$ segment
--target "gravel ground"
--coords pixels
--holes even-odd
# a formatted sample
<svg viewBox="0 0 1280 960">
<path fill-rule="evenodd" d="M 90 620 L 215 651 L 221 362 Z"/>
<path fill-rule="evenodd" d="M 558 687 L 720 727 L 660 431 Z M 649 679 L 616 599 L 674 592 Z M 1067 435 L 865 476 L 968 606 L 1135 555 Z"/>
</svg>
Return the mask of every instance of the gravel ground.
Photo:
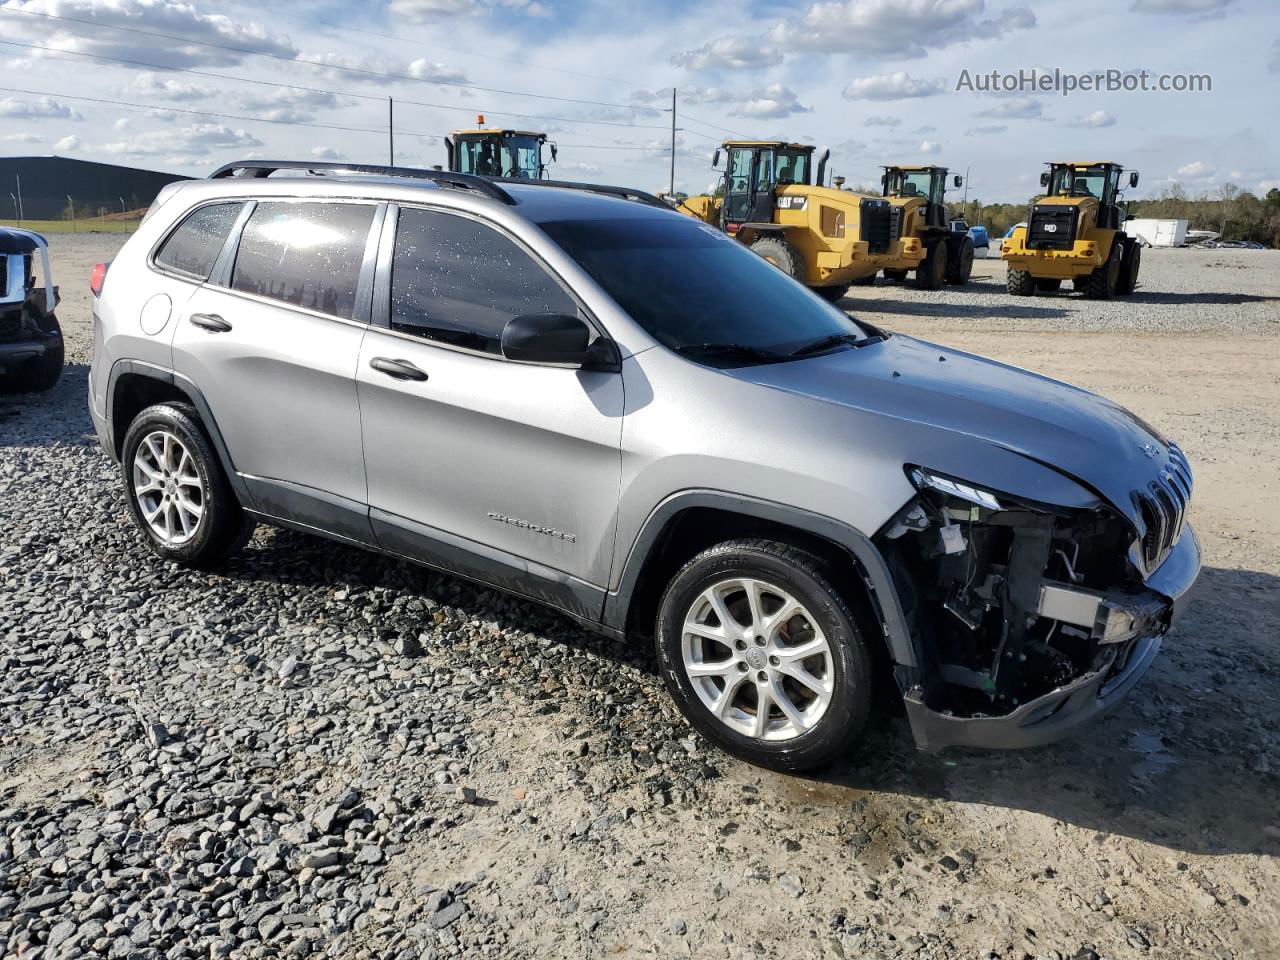
<svg viewBox="0 0 1280 960">
<path fill-rule="evenodd" d="M 891 328 L 933 337 L 1103 390 L 1182 440 L 1199 474 L 1194 516 L 1207 558 L 1202 591 L 1150 674 L 1123 709 L 1075 740 L 1030 753 L 917 755 L 901 716 L 886 716 L 846 766 L 814 779 L 775 776 L 719 755 L 691 734 L 668 702 L 645 651 L 598 639 L 546 610 L 446 577 L 291 532 L 260 530 L 245 553 L 216 575 L 167 568 L 143 548 L 126 515 L 116 470 L 93 441 L 84 402 L 91 333 L 85 287 L 91 262 L 112 256 L 118 238 L 78 235 L 54 244 L 70 365 L 53 393 L 0 401 L 0 957 L 556 957 L 565 956 L 920 958 L 1268 958 L 1280 955 L 1280 507 L 1280 253 L 1148 251 L 1142 289 L 1132 300 L 1100 305 L 1068 295 L 1021 301 L 996 293 L 1004 267 L 990 261 L 972 289 L 923 293 L 899 287 L 854 288 L 846 306 Z"/>
</svg>

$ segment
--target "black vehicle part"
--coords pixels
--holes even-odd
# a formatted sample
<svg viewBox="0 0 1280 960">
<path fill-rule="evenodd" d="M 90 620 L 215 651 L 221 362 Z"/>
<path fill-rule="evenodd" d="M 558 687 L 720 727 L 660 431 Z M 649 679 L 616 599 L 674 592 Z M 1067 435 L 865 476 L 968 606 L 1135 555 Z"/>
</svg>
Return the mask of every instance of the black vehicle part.
<svg viewBox="0 0 1280 960">
<path fill-rule="evenodd" d="M 1113 241 L 1106 261 L 1084 278 L 1084 293 L 1089 299 L 1106 300 L 1111 299 L 1116 293 L 1120 277 L 1124 243 L 1118 235 Z"/>
<path fill-rule="evenodd" d="M 793 278 L 803 281 L 804 277 L 803 261 L 799 250 L 782 235 L 768 235 L 755 240 L 750 246 L 751 250 Z"/>
<path fill-rule="evenodd" d="M 843 285 L 812 288 L 814 292 L 829 302 L 836 303 L 844 298 L 848 288 Z"/>
<path fill-rule="evenodd" d="M 1035 278 L 1035 286 L 1037 291 L 1042 292 L 1055 292 L 1059 290 L 1062 282 L 1060 278 Z"/>
<path fill-rule="evenodd" d="M 947 236 L 947 263 L 945 273 L 945 282 L 950 285 L 962 285 L 967 283 L 972 273 L 974 257 L 974 247 L 971 238 L 967 234 Z"/>
<path fill-rule="evenodd" d="M 1126 238 L 1124 253 L 1116 293 L 1120 295 L 1130 295 L 1135 291 L 1139 274 L 1141 261 L 1141 246 L 1135 238 Z"/>
<path fill-rule="evenodd" d="M 916 269 L 915 274 L 915 287 L 926 290 L 937 290 L 942 287 L 945 277 L 947 253 L 945 239 L 936 239 L 928 244 L 925 257 Z"/>
<path fill-rule="evenodd" d="M 884 269 L 883 274 L 885 279 L 894 282 L 903 282 L 907 277 L 909 271 L 900 269 Z"/>
<path fill-rule="evenodd" d="M 1038 286 L 1035 277 L 1027 270 L 1021 270 L 1010 267 L 1007 274 L 1007 289 L 1009 294 L 1017 296 L 1032 296 L 1037 292 Z"/>
</svg>

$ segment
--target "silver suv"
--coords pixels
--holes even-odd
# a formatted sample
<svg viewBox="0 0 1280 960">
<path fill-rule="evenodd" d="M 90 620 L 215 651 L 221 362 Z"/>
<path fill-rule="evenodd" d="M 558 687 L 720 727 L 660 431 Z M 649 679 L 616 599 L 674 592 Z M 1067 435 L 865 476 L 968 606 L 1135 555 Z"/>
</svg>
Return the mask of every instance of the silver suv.
<svg viewBox="0 0 1280 960">
<path fill-rule="evenodd" d="M 96 306 L 90 406 L 103 447 L 120 462 L 129 507 L 146 542 L 162 558 L 199 567 L 218 563 L 260 522 L 290 527 L 418 562 L 551 605 L 589 628 L 618 637 L 652 637 L 663 679 L 693 726 L 728 751 L 774 769 L 812 768 L 848 750 L 867 724 L 878 677 L 892 677 L 920 748 L 1029 746 L 1055 740 L 1116 704 L 1147 670 L 1200 568 L 1200 548 L 1185 518 L 1193 480 L 1179 447 L 1118 405 L 1048 378 L 854 321 L 729 238 L 636 191 L 387 168 L 248 162 L 166 189 L 108 271 Z"/>
</svg>

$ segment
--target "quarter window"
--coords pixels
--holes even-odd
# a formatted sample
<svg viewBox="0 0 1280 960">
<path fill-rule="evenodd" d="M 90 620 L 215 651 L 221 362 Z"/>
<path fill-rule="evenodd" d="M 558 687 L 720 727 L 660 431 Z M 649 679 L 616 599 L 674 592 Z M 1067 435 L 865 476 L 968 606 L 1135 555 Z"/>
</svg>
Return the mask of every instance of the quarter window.
<svg viewBox="0 0 1280 960">
<path fill-rule="evenodd" d="M 577 306 L 556 280 L 514 242 L 494 229 L 469 218 L 422 209 L 404 208 L 400 213 L 392 266 L 390 323 L 393 330 L 472 349 L 500 354 L 500 337 L 505 324 L 514 317 L 534 313 L 578 314 Z"/>
<path fill-rule="evenodd" d="M 352 319 L 360 271 L 375 211 L 374 205 L 275 201 L 259 203 L 243 230 L 231 279 L 232 288 L 345 319 Z"/>
<path fill-rule="evenodd" d="M 163 244 L 155 258 L 158 265 L 201 280 L 206 280 L 243 206 L 240 202 L 211 204 L 201 207 L 189 214 Z"/>
</svg>

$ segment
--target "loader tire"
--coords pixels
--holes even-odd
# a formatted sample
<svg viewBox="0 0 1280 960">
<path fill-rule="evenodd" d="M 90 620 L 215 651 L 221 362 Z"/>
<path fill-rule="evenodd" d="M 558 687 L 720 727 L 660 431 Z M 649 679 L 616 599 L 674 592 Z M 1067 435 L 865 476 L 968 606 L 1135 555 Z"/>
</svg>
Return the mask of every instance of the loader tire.
<svg viewBox="0 0 1280 960">
<path fill-rule="evenodd" d="M 784 238 L 775 236 L 766 236 L 756 240 L 751 244 L 750 249 L 794 279 L 803 280 L 804 270 L 802 256 L 796 247 Z"/>
<path fill-rule="evenodd" d="M 1033 296 L 1037 290 L 1036 278 L 1028 271 L 1015 269 L 1011 267 L 1008 271 L 1007 278 L 1007 290 L 1009 294 L 1017 296 Z"/>
<path fill-rule="evenodd" d="M 1125 253 L 1120 272 L 1120 278 L 1117 285 L 1116 294 L 1121 295 L 1130 295 L 1135 291 L 1140 270 L 1141 256 L 1141 244 L 1135 240 L 1131 239 L 1126 241 Z"/>
<path fill-rule="evenodd" d="M 974 257 L 974 248 L 971 238 L 964 236 L 959 243 L 948 243 L 948 259 L 945 277 L 945 282 L 950 285 L 963 285 L 967 283 L 972 273 Z"/>
<path fill-rule="evenodd" d="M 1090 299 L 1101 300 L 1109 300 L 1116 294 L 1118 286 L 1123 258 L 1123 242 L 1113 242 L 1106 262 L 1087 276 L 1084 286 L 1085 296 Z"/>
<path fill-rule="evenodd" d="M 925 258 L 920 263 L 915 272 L 915 286 L 920 289 L 929 290 L 937 290 L 941 288 L 944 282 L 947 258 L 945 241 L 938 241 L 928 247 Z"/>
</svg>

